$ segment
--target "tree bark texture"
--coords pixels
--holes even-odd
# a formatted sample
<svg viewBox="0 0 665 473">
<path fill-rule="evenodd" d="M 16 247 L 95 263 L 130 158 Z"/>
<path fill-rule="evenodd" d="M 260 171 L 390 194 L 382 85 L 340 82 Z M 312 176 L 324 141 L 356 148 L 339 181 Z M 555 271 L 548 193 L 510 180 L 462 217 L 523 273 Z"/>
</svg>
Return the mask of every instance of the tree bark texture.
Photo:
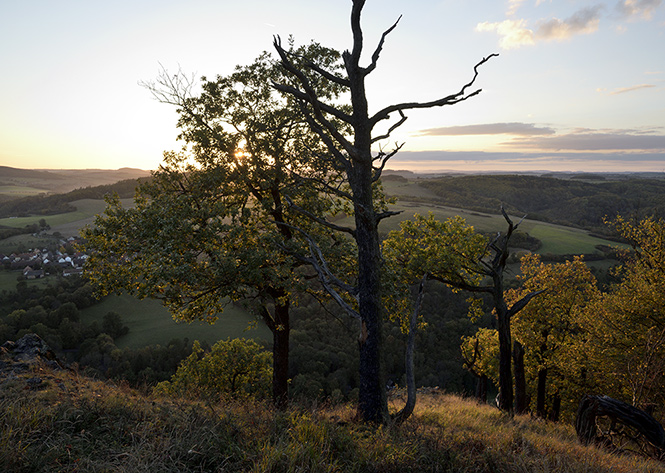
<svg viewBox="0 0 665 473">
<path fill-rule="evenodd" d="M 527 412 L 529 407 L 526 392 L 526 384 L 524 358 L 524 349 L 520 342 L 514 340 L 513 347 L 513 356 L 515 384 L 515 414 L 522 414 Z"/>
<path fill-rule="evenodd" d="M 503 282 L 503 269 L 500 272 L 494 275 L 494 303 L 497 316 L 497 327 L 499 342 L 499 387 L 500 391 L 499 408 L 504 411 L 509 412 L 513 412 L 513 403 L 514 399 L 513 392 L 512 361 L 512 342 L 510 322 L 510 314 L 508 310 L 504 299 Z"/>
<path fill-rule="evenodd" d="M 286 408 L 288 401 L 288 378 L 289 356 L 290 325 L 289 316 L 289 299 L 284 302 L 275 304 L 275 319 L 276 327 L 272 330 L 273 336 L 273 402 L 276 407 L 280 409 Z"/>
</svg>

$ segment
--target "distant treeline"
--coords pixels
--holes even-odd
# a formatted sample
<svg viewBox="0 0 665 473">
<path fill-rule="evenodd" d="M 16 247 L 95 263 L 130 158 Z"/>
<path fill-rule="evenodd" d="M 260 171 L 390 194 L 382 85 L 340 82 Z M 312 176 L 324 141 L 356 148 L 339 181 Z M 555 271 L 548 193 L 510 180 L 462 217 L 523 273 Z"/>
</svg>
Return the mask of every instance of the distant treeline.
<svg viewBox="0 0 665 473">
<path fill-rule="evenodd" d="M 19 217 L 52 215 L 76 211 L 76 207 L 70 204 L 71 202 L 83 199 L 101 199 L 107 194 L 115 192 L 122 198 L 129 198 L 134 196 L 135 189 L 138 183 L 145 181 L 147 178 L 140 179 L 131 179 L 120 181 L 114 184 L 80 188 L 64 194 L 44 195 L 32 196 L 8 201 L 4 202 L 0 202 L 0 218 L 13 217 Z"/>
<path fill-rule="evenodd" d="M 582 228 L 601 233 L 607 233 L 607 228 L 603 221 L 605 217 L 613 218 L 617 215 L 643 217 L 647 215 L 665 218 L 665 180 L 651 179 L 629 179 L 618 181 L 595 182 L 524 175 L 471 175 L 465 176 L 424 179 L 419 182 L 421 186 L 435 193 L 440 203 L 465 209 L 493 213 L 497 213 L 502 204 L 510 214 L 525 214 L 531 219 Z"/>
</svg>

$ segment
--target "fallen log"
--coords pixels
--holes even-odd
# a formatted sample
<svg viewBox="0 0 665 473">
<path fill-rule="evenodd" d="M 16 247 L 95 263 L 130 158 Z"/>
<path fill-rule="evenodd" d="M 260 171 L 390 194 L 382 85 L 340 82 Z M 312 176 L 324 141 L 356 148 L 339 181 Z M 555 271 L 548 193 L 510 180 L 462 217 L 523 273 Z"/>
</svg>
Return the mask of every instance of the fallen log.
<svg viewBox="0 0 665 473">
<path fill-rule="evenodd" d="M 586 395 L 579 402 L 575 425 L 579 441 L 584 445 L 595 444 L 604 445 L 618 451 L 636 451 L 657 458 L 662 458 L 665 451 L 665 431 L 660 423 L 653 418 L 650 414 L 626 403 L 604 395 Z"/>
</svg>

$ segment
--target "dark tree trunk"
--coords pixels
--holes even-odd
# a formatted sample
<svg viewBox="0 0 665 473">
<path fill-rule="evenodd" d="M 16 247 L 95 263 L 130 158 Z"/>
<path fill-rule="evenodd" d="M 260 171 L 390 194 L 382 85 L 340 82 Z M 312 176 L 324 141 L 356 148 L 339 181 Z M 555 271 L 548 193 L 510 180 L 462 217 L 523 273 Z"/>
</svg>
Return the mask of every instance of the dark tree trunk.
<svg viewBox="0 0 665 473">
<path fill-rule="evenodd" d="M 561 398 L 558 392 L 553 395 L 552 407 L 549 413 L 548 417 L 549 421 L 558 422 L 560 414 L 561 402 Z"/>
<path fill-rule="evenodd" d="M 487 403 L 487 399 L 488 377 L 483 374 L 478 377 L 476 385 L 476 389 L 475 396 L 478 401 L 483 403 Z"/>
<path fill-rule="evenodd" d="M 283 410 L 288 405 L 288 376 L 289 354 L 290 327 L 289 322 L 289 313 L 290 305 L 288 299 L 284 302 L 275 304 L 275 326 L 272 331 L 273 335 L 273 402 L 276 407 Z"/>
<path fill-rule="evenodd" d="M 537 375 L 537 387 L 536 410 L 536 415 L 541 418 L 546 418 L 546 408 L 545 404 L 546 394 L 547 368 L 539 368 Z"/>
<path fill-rule="evenodd" d="M 387 160 L 399 151 L 399 146 L 390 153 L 380 153 L 375 158 L 372 154 L 372 143 L 385 139 L 406 120 L 405 110 L 438 107 L 454 104 L 479 94 L 480 89 L 468 93 L 477 76 L 477 68 L 495 55 L 488 56 L 475 66 L 473 79 L 457 93 L 429 102 L 409 102 L 388 106 L 369 117 L 365 85 L 365 79 L 376 67 L 386 36 L 397 26 L 397 22 L 383 33 L 367 67 L 360 67 L 360 61 L 363 49 L 363 36 L 360 19 L 365 0 L 352 0 L 351 25 L 353 37 L 353 47 L 342 54 L 347 77 L 338 76 L 313 64 L 308 66 L 326 80 L 345 88 L 350 94 L 352 114 L 320 100 L 303 70 L 295 65 L 277 37 L 274 42 L 284 67 L 298 79 L 301 89 L 285 84 L 273 84 L 277 89 L 289 94 L 312 107 L 306 113 L 306 117 L 314 132 L 321 136 L 340 169 L 344 169 L 351 193 L 338 191 L 342 197 L 352 200 L 355 216 L 355 229 L 346 232 L 354 236 L 358 248 L 357 284 L 354 293 L 358 300 L 357 316 L 361 322 L 359 378 L 359 415 L 364 421 L 384 423 L 389 419 L 384 379 L 381 368 L 382 328 L 383 309 L 381 297 L 381 259 L 378 226 L 380 219 L 390 216 L 391 212 L 376 213 L 373 196 L 373 183 L 378 180 Z M 389 128 L 386 134 L 372 137 L 373 129 L 380 122 L 388 119 L 392 113 L 399 113 L 401 118 Z M 332 117 L 352 127 L 353 141 L 339 129 Z"/>
<path fill-rule="evenodd" d="M 513 358 L 515 374 L 515 410 L 516 414 L 522 414 L 528 411 L 528 404 L 526 392 L 525 365 L 524 367 L 524 349 L 520 342 L 515 341 L 513 345 Z"/>
<path fill-rule="evenodd" d="M 510 320 L 510 314 L 505 303 L 503 289 L 503 276 L 501 271 L 493 275 L 494 283 L 494 303 L 497 316 L 497 328 L 499 340 L 499 388 L 500 392 L 499 403 L 499 408 L 504 411 L 509 412 L 513 412 L 513 400 L 512 353 L 512 346 Z"/>
<path fill-rule="evenodd" d="M 364 421 L 383 423 L 388 419 L 387 398 L 381 364 L 382 335 L 381 258 L 377 222 L 373 207 L 371 155 L 369 151 L 369 141 L 367 141 L 367 150 L 368 156 L 365 163 L 356 163 L 352 171 L 354 175 L 351 184 L 354 195 L 356 231 L 356 239 L 358 250 L 358 277 L 359 313 L 361 320 L 361 331 L 359 341 L 359 413 Z"/>
</svg>

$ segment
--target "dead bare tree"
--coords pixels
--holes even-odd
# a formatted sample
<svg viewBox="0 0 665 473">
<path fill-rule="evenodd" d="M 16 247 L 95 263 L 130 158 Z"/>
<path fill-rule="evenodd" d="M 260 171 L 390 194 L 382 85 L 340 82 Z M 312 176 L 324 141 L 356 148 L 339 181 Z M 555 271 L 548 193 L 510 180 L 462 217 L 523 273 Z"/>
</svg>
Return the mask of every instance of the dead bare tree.
<svg viewBox="0 0 665 473">
<path fill-rule="evenodd" d="M 544 291 L 535 291 L 528 294 L 508 308 L 504 292 L 504 274 L 509 254 L 509 242 L 512 235 L 522 221 L 515 224 L 502 207 L 501 212 L 508 225 L 507 232 L 498 234 L 488 245 L 486 256 L 477 262 L 473 271 L 492 281 L 490 284 L 481 283 L 477 285 L 470 283 L 462 278 L 458 279 L 452 279 L 432 273 L 429 278 L 445 283 L 450 286 L 474 293 L 486 293 L 491 295 L 494 309 L 497 319 L 497 328 L 499 340 L 499 409 L 512 413 L 514 396 L 511 356 L 512 349 L 511 318 L 526 306 L 532 298 Z M 525 393 L 519 392 L 520 408 L 525 397 Z M 525 383 L 521 383 L 517 386 L 524 390 Z M 520 373 L 520 379 L 524 374 Z"/>
<path fill-rule="evenodd" d="M 361 325 L 359 344 L 360 355 L 359 374 L 359 415 L 365 421 L 383 423 L 388 420 L 386 393 L 381 366 L 383 306 L 381 292 L 381 255 L 378 228 L 379 222 L 395 213 L 376 207 L 374 189 L 388 160 L 398 152 L 401 146 L 397 144 L 392 151 L 373 153 L 372 148 L 377 142 L 389 138 L 392 132 L 404 123 L 407 118 L 404 112 L 408 110 L 430 108 L 456 104 L 479 94 L 481 89 L 469 90 L 474 84 L 478 75 L 478 68 L 497 54 L 492 54 L 475 64 L 473 78 L 458 91 L 439 99 L 427 102 L 407 102 L 388 106 L 370 116 L 364 80 L 376 69 L 386 38 L 397 26 L 399 19 L 383 33 L 372 55 L 369 66 L 360 66 L 360 59 L 364 44 L 360 18 L 366 0 L 353 0 L 351 15 L 353 46 L 342 55 L 346 77 L 332 73 L 312 62 L 298 67 L 299 61 L 283 47 L 279 37 L 275 37 L 274 44 L 284 67 L 294 78 L 294 84 L 274 83 L 275 88 L 296 98 L 312 130 L 324 141 L 338 168 L 345 173 L 349 191 L 337 190 L 339 196 L 350 199 L 354 211 L 355 227 L 340 229 L 353 237 L 357 246 L 357 280 L 352 292 L 357 299 L 357 312 Z M 329 103 L 317 94 L 310 80 L 312 71 L 318 79 L 344 87 L 350 93 L 351 109 Z M 399 115 L 398 120 L 390 125 L 386 133 L 375 135 L 374 128 L 395 113 Z"/>
</svg>

